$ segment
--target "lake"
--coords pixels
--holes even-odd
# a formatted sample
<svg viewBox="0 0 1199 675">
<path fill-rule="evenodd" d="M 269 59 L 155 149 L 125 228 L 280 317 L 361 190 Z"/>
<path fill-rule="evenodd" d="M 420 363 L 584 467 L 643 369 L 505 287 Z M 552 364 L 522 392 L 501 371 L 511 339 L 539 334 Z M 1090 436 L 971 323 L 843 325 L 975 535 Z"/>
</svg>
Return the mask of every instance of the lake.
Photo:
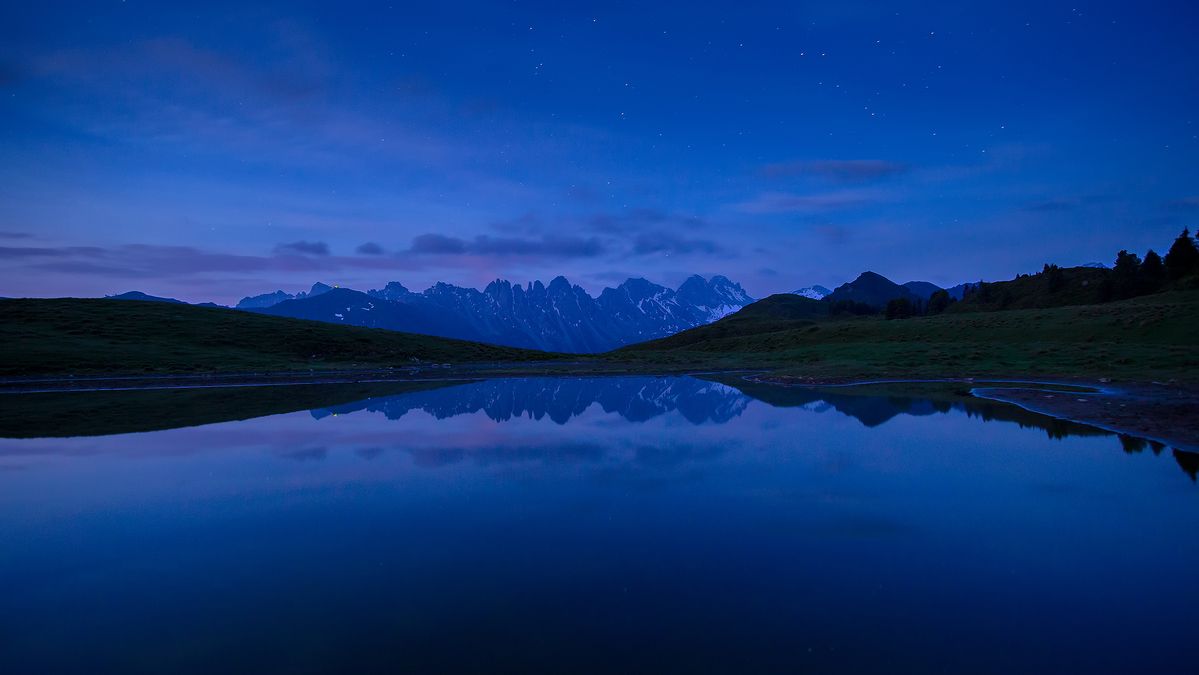
<svg viewBox="0 0 1199 675">
<path fill-rule="evenodd" d="M 6 395 L 0 454 L 0 672 L 537 672 L 1195 672 L 1199 611 L 1199 456 L 953 393 L 946 384 L 897 388 L 801 390 L 683 377 L 610 377 L 62 394 Z"/>
</svg>

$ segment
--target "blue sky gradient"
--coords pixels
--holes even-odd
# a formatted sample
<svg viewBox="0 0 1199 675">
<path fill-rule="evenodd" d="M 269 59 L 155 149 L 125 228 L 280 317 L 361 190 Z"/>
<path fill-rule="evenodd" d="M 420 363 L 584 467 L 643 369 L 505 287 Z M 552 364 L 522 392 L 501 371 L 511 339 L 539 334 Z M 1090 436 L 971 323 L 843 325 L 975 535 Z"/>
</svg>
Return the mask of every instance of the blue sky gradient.
<svg viewBox="0 0 1199 675">
<path fill-rule="evenodd" d="M 419 290 L 437 281 L 479 286 L 498 276 L 520 282 L 564 275 L 593 292 L 633 275 L 674 286 L 691 273 L 728 275 L 757 296 L 817 283 L 833 287 L 868 268 L 900 281 L 922 279 L 943 285 L 1038 270 L 1043 263 L 1109 262 L 1119 248 L 1163 250 L 1182 227 L 1199 222 L 1199 40 L 1199 8 L 1183 2 L 825 3 L 605 3 L 568 7 L 561 3 L 206 3 L 189 9 L 157 3 L 108 1 L 7 6 L 0 15 L 0 295 L 102 295 L 131 289 L 219 303 L 278 288 L 295 291 L 318 280 L 367 289 L 394 279 Z"/>
</svg>

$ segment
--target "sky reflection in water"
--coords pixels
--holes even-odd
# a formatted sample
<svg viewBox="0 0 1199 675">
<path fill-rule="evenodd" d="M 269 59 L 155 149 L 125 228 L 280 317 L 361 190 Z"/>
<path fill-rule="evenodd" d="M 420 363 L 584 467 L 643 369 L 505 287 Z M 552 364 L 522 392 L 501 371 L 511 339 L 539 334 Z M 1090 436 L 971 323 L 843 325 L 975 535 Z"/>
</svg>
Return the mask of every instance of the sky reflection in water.
<svg viewBox="0 0 1199 675">
<path fill-rule="evenodd" d="M 483 381 L 235 422 L 113 436 L 0 440 L 0 577 L 8 581 L 0 607 L 0 671 L 208 669 L 236 664 L 238 669 L 614 669 L 811 669 L 1009 671 L 1029 662 L 1045 669 L 1162 672 L 1185 671 L 1199 594 L 1189 582 L 1199 558 L 1194 528 L 1198 496 L 1189 457 L 998 405 L 953 403 L 927 398 L 788 393 L 764 403 L 731 386 L 689 378 L 539 378 Z"/>
</svg>

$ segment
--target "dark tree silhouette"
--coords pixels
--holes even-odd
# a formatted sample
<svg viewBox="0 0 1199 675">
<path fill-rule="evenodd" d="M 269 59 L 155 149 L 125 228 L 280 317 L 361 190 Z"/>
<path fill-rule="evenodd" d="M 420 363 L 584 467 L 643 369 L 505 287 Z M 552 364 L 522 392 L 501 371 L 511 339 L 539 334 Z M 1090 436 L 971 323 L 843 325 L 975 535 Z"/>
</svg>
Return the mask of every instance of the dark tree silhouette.
<svg viewBox="0 0 1199 675">
<path fill-rule="evenodd" d="M 1115 296 L 1121 298 L 1133 297 L 1139 293 L 1139 274 L 1142 262 L 1138 256 L 1122 249 L 1117 255 L 1112 276 Z"/>
<path fill-rule="evenodd" d="M 875 314 L 879 311 L 874 307 L 868 304 L 849 300 L 840 300 L 832 303 L 829 309 L 829 313 L 834 316 L 841 315 L 866 315 Z"/>
<path fill-rule="evenodd" d="M 895 298 L 888 302 L 886 308 L 886 319 L 900 319 L 912 317 L 915 312 L 915 308 L 912 302 L 907 298 Z"/>
<path fill-rule="evenodd" d="M 1184 229 L 1172 245 L 1165 257 L 1164 262 L 1168 278 L 1174 280 L 1199 272 L 1199 253 L 1194 240 L 1190 235 L 1189 229 Z"/>
<path fill-rule="evenodd" d="M 927 304 L 927 313 L 931 315 L 943 313 L 954 301 L 947 290 L 942 289 L 934 292 L 930 297 Z"/>
<path fill-rule="evenodd" d="M 1059 265 L 1046 263 L 1043 269 L 1046 281 L 1046 287 L 1049 293 L 1054 293 L 1062 289 L 1065 285 L 1065 280 L 1064 275 Z"/>
<path fill-rule="evenodd" d="M 1141 286 L 1145 292 L 1152 292 L 1158 290 L 1164 284 L 1166 277 L 1166 272 L 1164 264 L 1161 257 L 1154 250 L 1149 250 L 1145 255 L 1139 271 L 1139 277 Z"/>
</svg>

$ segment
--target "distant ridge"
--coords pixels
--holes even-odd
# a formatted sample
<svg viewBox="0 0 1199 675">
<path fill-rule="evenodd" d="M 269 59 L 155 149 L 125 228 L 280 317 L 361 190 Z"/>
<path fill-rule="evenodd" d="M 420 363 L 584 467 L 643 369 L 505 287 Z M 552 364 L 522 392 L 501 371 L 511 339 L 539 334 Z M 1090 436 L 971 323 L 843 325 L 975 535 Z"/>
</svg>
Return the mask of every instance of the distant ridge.
<svg viewBox="0 0 1199 675">
<path fill-rule="evenodd" d="M 140 291 L 129 291 L 118 295 L 106 296 L 105 299 L 114 300 L 129 300 L 144 301 L 159 302 L 175 304 L 189 304 L 177 299 L 165 297 L 153 296 Z"/>
<path fill-rule="evenodd" d="M 932 295 L 937 291 L 944 289 L 930 282 L 920 281 L 909 281 L 901 285 L 910 291 L 921 300 L 927 302 Z"/>
<path fill-rule="evenodd" d="M 316 282 L 307 293 L 302 291 L 296 294 L 290 294 L 280 290 L 268 293 L 243 298 L 236 304 L 235 309 L 259 309 L 273 306 L 288 300 L 298 299 L 317 296 L 334 289 L 325 283 Z"/>
<path fill-rule="evenodd" d="M 877 309 L 884 307 L 892 299 L 905 298 L 909 300 L 919 300 L 920 296 L 905 287 L 894 282 L 872 271 L 867 271 L 858 276 L 854 281 L 841 285 L 824 299 L 830 302 L 838 302 L 847 301 L 863 304 Z"/>
</svg>

